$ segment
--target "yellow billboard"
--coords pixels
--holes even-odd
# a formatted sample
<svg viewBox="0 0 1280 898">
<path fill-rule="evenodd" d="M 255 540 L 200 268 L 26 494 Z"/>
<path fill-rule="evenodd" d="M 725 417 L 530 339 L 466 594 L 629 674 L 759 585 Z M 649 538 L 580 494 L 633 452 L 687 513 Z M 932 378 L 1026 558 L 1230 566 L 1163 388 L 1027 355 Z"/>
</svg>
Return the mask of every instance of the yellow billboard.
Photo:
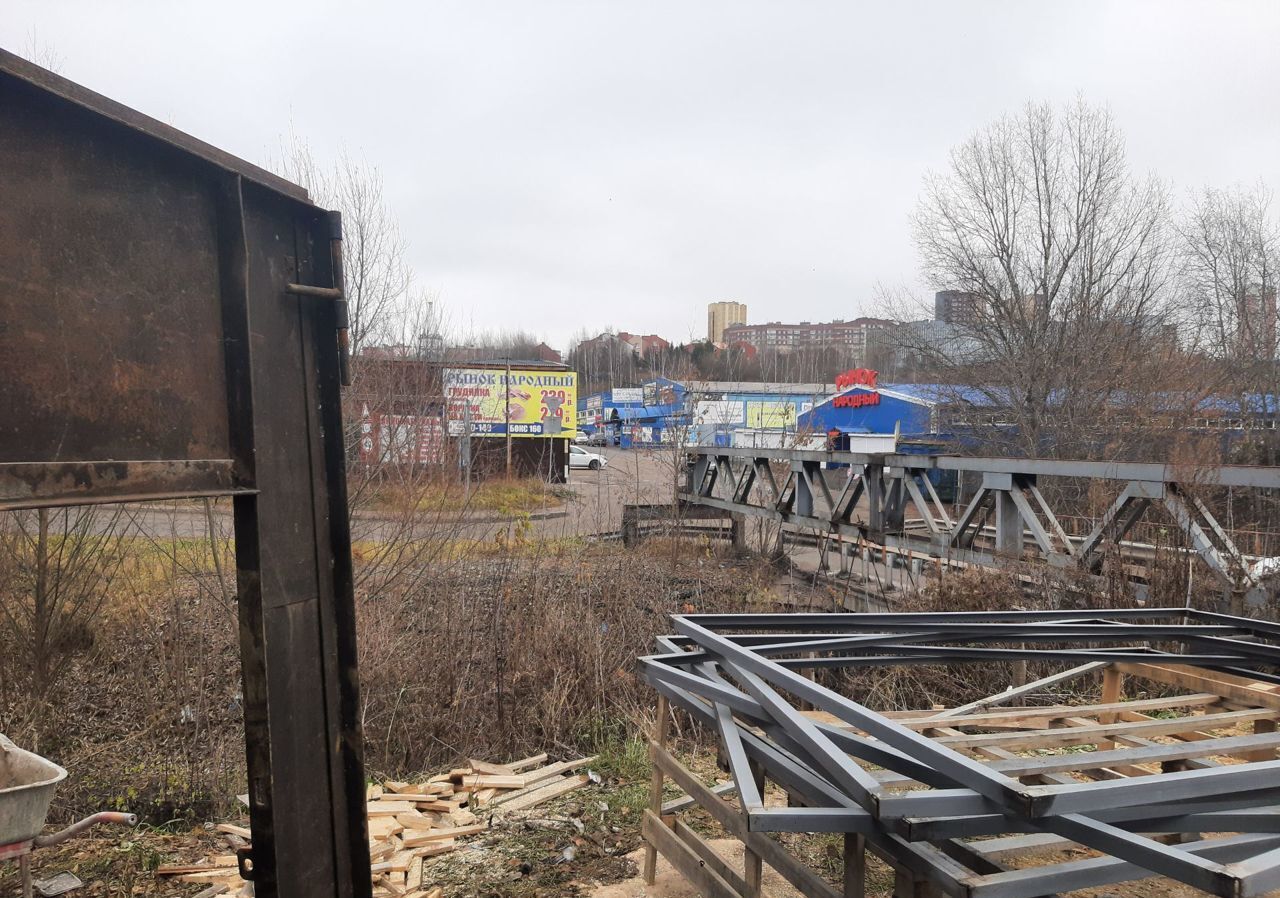
<svg viewBox="0 0 1280 898">
<path fill-rule="evenodd" d="M 797 420 L 796 406 L 793 402 L 781 401 L 747 401 L 746 406 L 746 426 L 750 428 L 775 429 L 795 428 Z"/>
<path fill-rule="evenodd" d="M 577 429 L 576 372 L 543 370 L 450 368 L 443 371 L 443 390 L 450 435 L 463 435 L 469 423 L 473 435 L 505 435 L 509 432 L 512 437 L 573 437 Z"/>
</svg>

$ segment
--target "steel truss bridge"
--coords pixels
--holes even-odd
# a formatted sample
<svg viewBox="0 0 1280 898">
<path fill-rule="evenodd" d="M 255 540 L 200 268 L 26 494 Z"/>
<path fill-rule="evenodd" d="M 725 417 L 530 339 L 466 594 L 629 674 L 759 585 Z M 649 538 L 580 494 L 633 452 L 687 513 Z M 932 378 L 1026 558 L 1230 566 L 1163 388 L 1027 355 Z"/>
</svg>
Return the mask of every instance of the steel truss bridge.
<svg viewBox="0 0 1280 898">
<path fill-rule="evenodd" d="M 698 447 L 690 452 L 685 485 L 678 497 L 682 506 L 721 509 L 739 521 L 748 516 L 777 522 L 785 532 L 810 530 L 841 540 L 845 546 L 872 546 L 883 552 L 948 563 L 998 567 L 1030 558 L 1087 575 L 1101 575 L 1104 558 L 1113 551 L 1138 567 L 1154 555 L 1154 548 L 1126 538 L 1151 509 L 1161 507 L 1186 536 L 1188 545 L 1213 574 L 1234 609 L 1266 600 L 1267 561 L 1246 555 L 1200 497 L 1206 488 L 1227 487 L 1254 490 L 1280 490 L 1280 468 L 1253 466 L 1176 466 L 1163 464 L 737 448 Z M 1116 484 L 1120 493 L 1087 534 L 1070 536 L 1039 486 L 1048 478 L 1079 478 Z M 977 490 L 954 517 L 928 477 L 937 471 L 953 471 L 963 481 L 977 481 Z M 1146 587 L 1138 575 L 1134 584 L 1140 595 Z"/>
</svg>

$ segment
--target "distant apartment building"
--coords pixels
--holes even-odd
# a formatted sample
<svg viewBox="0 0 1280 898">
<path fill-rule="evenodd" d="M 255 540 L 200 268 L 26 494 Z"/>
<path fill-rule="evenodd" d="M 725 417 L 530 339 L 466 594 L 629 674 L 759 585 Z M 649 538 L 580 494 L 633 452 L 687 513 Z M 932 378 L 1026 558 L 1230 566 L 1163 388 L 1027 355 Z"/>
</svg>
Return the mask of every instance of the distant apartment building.
<svg viewBox="0 0 1280 898">
<path fill-rule="evenodd" d="M 607 332 L 578 344 L 578 351 L 593 353 L 600 350 L 611 349 L 618 351 L 629 351 L 642 358 L 646 358 L 653 352 L 668 349 L 672 346 L 667 340 L 655 334 L 641 335 L 621 331 L 615 334 Z"/>
<path fill-rule="evenodd" d="M 975 325 L 981 320 L 983 308 L 983 301 L 980 294 L 955 290 L 946 290 L 935 293 L 935 308 L 934 319 L 950 325 Z"/>
<path fill-rule="evenodd" d="M 1247 294 L 1237 302 L 1236 338 L 1238 355 L 1242 358 L 1255 360 L 1274 359 L 1277 355 L 1277 294 L 1275 289 L 1256 290 Z"/>
<path fill-rule="evenodd" d="M 851 357 L 856 360 L 865 361 L 873 349 L 888 342 L 893 322 L 883 319 L 862 317 L 852 320 L 840 320 L 822 323 L 801 322 L 797 324 L 774 322 L 762 324 L 736 324 L 725 327 L 722 340 L 729 344 L 748 344 L 761 351 L 769 350 L 783 352 L 813 348 L 847 348 Z"/>
<path fill-rule="evenodd" d="M 671 345 L 667 340 L 655 334 L 643 335 L 631 334 L 627 332 L 619 332 L 618 337 L 632 348 L 640 358 L 646 358 L 655 352 L 670 349 Z"/>
<path fill-rule="evenodd" d="M 747 319 L 747 308 L 745 304 L 734 301 L 722 301 L 708 304 L 708 341 L 717 344 L 725 342 L 724 333 L 726 328 L 732 325 L 743 325 Z"/>
</svg>

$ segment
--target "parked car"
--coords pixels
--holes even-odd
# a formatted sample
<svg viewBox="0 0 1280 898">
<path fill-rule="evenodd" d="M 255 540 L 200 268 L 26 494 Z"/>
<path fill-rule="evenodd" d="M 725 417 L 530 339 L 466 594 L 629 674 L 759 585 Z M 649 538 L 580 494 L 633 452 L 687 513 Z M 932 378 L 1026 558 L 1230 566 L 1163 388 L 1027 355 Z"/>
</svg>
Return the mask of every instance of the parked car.
<svg viewBox="0 0 1280 898">
<path fill-rule="evenodd" d="M 570 468 L 586 468 L 592 470 L 598 470 L 607 465 L 608 460 L 605 456 L 587 451 L 576 445 L 570 445 L 569 464 Z"/>
<path fill-rule="evenodd" d="M 607 432 L 602 428 L 598 428 L 592 433 L 588 435 L 587 439 L 583 441 L 586 445 L 595 446 L 604 446 L 608 444 Z"/>
</svg>

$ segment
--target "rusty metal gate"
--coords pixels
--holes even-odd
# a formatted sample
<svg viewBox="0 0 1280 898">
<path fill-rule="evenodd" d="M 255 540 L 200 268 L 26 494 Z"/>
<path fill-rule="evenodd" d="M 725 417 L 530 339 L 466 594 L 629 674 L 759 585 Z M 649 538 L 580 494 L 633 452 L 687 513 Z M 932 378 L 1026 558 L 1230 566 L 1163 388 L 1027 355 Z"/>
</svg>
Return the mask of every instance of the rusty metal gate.
<svg viewBox="0 0 1280 898">
<path fill-rule="evenodd" d="M 337 216 L 312 205 L 301 188 L 0 50 L 0 509 L 199 496 L 233 496 L 247 754 L 253 836 L 253 875 L 259 896 L 368 896 L 370 888 L 340 400 L 341 259 Z"/>
</svg>

